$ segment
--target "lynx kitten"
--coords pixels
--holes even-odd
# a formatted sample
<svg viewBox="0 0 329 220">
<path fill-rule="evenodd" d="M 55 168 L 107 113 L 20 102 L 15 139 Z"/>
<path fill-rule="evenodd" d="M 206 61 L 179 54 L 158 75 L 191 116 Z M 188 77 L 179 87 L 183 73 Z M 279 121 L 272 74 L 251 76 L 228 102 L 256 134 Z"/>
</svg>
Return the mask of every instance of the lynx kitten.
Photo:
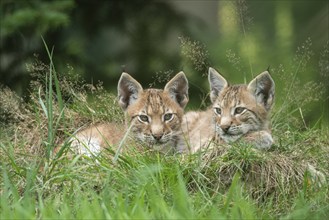
<svg viewBox="0 0 329 220">
<path fill-rule="evenodd" d="M 274 100 L 275 85 L 269 73 L 266 71 L 260 74 L 247 85 L 229 85 L 225 79 L 213 68 L 209 68 L 210 98 L 213 105 L 208 110 L 201 112 L 189 112 L 185 114 L 182 127 L 189 143 L 190 151 L 194 152 L 208 145 L 213 140 L 220 144 L 223 143 L 231 143 L 241 139 L 252 144 L 257 148 L 264 149 L 270 148 L 273 143 L 273 140 L 270 131 L 270 127 L 269 112 Z"/>
<path fill-rule="evenodd" d="M 175 77 L 168 82 L 163 90 L 151 88 L 144 90 L 140 84 L 132 77 L 126 73 L 122 73 L 121 77 L 118 83 L 118 103 L 125 112 L 127 126 L 113 123 L 105 123 L 90 127 L 77 133 L 73 139 L 71 147 L 80 153 L 91 155 L 99 153 L 104 148 L 113 146 L 115 150 L 127 132 L 128 142 L 134 141 L 132 146 L 137 145 L 136 141 L 142 145 L 165 153 L 174 152 L 179 150 L 184 142 L 182 136 L 181 123 L 184 112 L 184 108 L 188 101 L 188 82 L 183 72 L 179 72 Z"/>
</svg>

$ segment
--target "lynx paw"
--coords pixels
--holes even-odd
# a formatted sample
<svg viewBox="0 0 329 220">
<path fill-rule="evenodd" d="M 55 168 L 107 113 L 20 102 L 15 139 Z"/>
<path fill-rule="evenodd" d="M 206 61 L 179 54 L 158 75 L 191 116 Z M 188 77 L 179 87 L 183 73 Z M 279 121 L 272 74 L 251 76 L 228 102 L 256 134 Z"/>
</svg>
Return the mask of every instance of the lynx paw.
<svg viewBox="0 0 329 220">
<path fill-rule="evenodd" d="M 256 131 L 258 132 L 253 132 L 249 134 L 246 135 L 243 139 L 248 142 L 252 144 L 258 149 L 264 149 L 266 150 L 270 148 L 274 142 L 272 136 L 269 132 L 265 131 Z"/>
</svg>

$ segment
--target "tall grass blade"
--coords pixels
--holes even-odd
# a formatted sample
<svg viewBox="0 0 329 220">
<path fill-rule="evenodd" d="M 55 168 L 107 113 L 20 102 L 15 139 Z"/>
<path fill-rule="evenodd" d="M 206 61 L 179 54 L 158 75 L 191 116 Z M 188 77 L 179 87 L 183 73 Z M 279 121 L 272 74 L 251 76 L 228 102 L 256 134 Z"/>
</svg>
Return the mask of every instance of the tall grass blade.
<svg viewBox="0 0 329 220">
<path fill-rule="evenodd" d="M 52 151 L 54 147 L 54 140 L 56 131 L 60 122 L 64 117 L 64 106 L 58 78 L 56 74 L 55 68 L 52 60 L 54 48 L 53 47 L 51 51 L 50 52 L 47 45 L 43 37 L 41 36 L 43 42 L 48 55 L 49 61 L 50 59 L 49 72 L 49 81 L 45 83 L 47 84 L 46 87 L 46 99 L 47 107 L 44 103 L 40 97 L 39 101 L 44 111 L 47 112 L 46 114 L 48 122 L 48 136 L 46 146 L 46 156 L 48 161 L 49 159 Z M 55 127 L 54 126 L 54 118 L 53 97 L 53 85 L 54 83 L 57 97 L 57 101 L 59 106 L 60 112 L 59 117 L 56 122 Z"/>
<path fill-rule="evenodd" d="M 53 69 L 53 73 L 55 86 L 57 96 L 57 100 L 61 111 L 64 107 L 64 105 L 60 88 L 59 83 L 59 82 L 55 68 L 54 64 L 53 63 L 52 57 L 53 53 L 53 47 L 51 52 L 52 53 L 50 53 L 47 45 L 43 37 L 41 36 L 43 42 L 47 52 L 49 60 L 50 60 L 50 69 Z"/>
<path fill-rule="evenodd" d="M 116 163 L 117 161 L 122 148 L 126 140 L 127 139 L 133 124 L 130 124 L 130 125 L 127 130 L 124 136 L 121 141 L 120 140 L 119 146 L 113 159 L 113 162 Z"/>
<path fill-rule="evenodd" d="M 45 115 L 46 115 L 46 118 L 48 118 L 48 112 L 45 104 L 42 99 L 41 94 L 41 87 L 39 87 L 39 94 L 38 92 L 39 96 L 39 102 L 43 110 Z"/>
</svg>

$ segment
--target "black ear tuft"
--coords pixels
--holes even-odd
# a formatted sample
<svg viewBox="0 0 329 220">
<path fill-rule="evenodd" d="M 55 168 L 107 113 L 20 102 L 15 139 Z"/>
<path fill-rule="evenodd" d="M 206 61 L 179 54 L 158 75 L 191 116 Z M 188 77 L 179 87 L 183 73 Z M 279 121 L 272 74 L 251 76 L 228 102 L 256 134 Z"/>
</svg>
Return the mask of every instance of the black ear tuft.
<svg viewBox="0 0 329 220">
<path fill-rule="evenodd" d="M 275 88 L 275 84 L 268 71 L 264 71 L 266 72 L 261 73 L 248 84 L 248 90 L 256 97 L 257 103 L 258 103 L 264 106 L 267 111 L 270 110 L 273 104 L 274 100 Z"/>
</svg>

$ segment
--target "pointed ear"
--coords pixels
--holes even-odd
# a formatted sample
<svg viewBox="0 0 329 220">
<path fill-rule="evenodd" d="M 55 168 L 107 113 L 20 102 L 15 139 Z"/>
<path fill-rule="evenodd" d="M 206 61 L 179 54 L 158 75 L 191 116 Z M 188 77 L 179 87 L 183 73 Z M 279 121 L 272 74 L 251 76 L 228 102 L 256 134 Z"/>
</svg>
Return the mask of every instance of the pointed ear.
<svg viewBox="0 0 329 220">
<path fill-rule="evenodd" d="M 172 99 L 178 103 L 182 108 L 184 108 L 188 102 L 189 99 L 188 94 L 188 81 L 184 73 L 184 72 L 181 71 L 167 83 L 164 89 L 164 91 L 167 91 Z"/>
<path fill-rule="evenodd" d="M 275 86 L 275 84 L 268 71 L 264 71 L 266 72 L 261 73 L 248 84 L 248 90 L 256 97 L 257 103 L 258 103 L 264 106 L 267 111 L 270 110 L 274 100 Z"/>
<path fill-rule="evenodd" d="M 228 84 L 226 80 L 214 69 L 210 67 L 209 70 L 208 74 L 208 78 L 210 86 L 210 97 L 212 104 L 216 100 L 219 94 L 224 88 L 228 86 Z"/>
<path fill-rule="evenodd" d="M 118 100 L 119 104 L 123 110 L 126 110 L 128 106 L 135 102 L 137 99 L 139 95 L 139 93 L 143 91 L 143 89 L 141 85 L 132 77 L 127 73 L 123 72 L 119 80 L 118 85 Z"/>
</svg>

